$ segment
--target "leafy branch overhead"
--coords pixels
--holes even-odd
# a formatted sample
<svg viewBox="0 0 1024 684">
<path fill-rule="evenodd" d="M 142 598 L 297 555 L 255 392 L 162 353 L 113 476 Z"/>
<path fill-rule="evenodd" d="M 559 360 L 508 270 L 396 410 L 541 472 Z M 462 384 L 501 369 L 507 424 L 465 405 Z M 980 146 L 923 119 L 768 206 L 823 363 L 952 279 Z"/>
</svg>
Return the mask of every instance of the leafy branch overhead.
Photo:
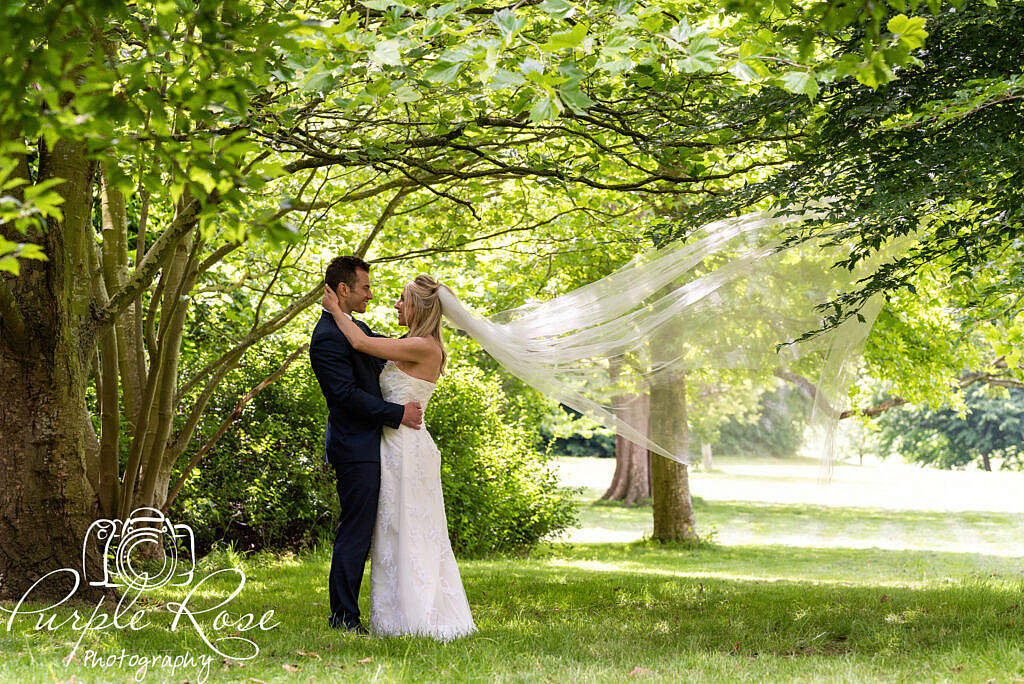
<svg viewBox="0 0 1024 684">
<path fill-rule="evenodd" d="M 851 74 L 870 84 L 884 83 L 924 40 L 923 19 L 898 14 L 887 22 L 888 31 L 875 31 L 877 10 L 851 13 L 848 5 L 817 4 L 803 13 L 782 2 L 770 8 L 741 3 L 716 14 L 674 3 L 647 5 L 626 1 L 588 5 L 559 0 L 496 6 L 472 2 L 427 6 L 377 0 L 353 7 L 343 3 L 261 6 L 233 0 L 215 5 L 170 2 L 126 5 L 85 1 L 46 6 L 42 13 L 15 13 L 0 31 L 12 51 L 0 67 L 6 87 L 0 94 L 0 120 L 6 130 L 21 132 L 0 145 L 6 167 L 30 151 L 22 141 L 40 139 L 50 146 L 66 134 L 88 139 L 89 154 L 106 163 L 111 182 L 127 193 L 139 185 L 152 194 L 167 189 L 176 202 L 187 188 L 200 204 L 199 225 L 233 229 L 242 237 L 251 223 L 282 240 L 291 232 L 280 219 L 264 223 L 246 215 L 246 203 L 271 180 L 300 169 L 327 166 L 360 167 L 393 179 L 391 187 L 422 187 L 445 194 L 444 185 L 491 176 L 535 176 L 553 183 L 584 183 L 601 189 L 691 193 L 714 192 L 724 181 L 760 165 L 749 153 L 738 165 L 723 160 L 763 141 L 770 127 L 717 119 L 708 105 L 735 95 L 774 88 L 814 98 L 822 84 Z M 2 219 L 55 218 L 60 198 L 54 187 L 36 186 L 31 195 L 1 205 Z M 863 53 L 840 54 L 837 47 L 863 32 Z M 287 157 L 252 158 L 272 150 Z M 58 59 L 37 59 L 40 50 Z"/>
</svg>

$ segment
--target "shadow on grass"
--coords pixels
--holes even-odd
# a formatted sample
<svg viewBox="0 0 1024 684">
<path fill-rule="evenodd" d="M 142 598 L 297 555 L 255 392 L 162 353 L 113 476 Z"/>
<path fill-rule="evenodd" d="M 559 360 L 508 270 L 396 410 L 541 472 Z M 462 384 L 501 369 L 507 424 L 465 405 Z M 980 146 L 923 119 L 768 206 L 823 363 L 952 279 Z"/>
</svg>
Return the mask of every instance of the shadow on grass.
<svg viewBox="0 0 1024 684">
<path fill-rule="evenodd" d="M 934 552 L 763 547 L 742 547 L 694 550 L 648 543 L 622 545 L 580 545 L 508 575 L 499 566 L 474 568 L 470 573 L 471 601 L 477 614 L 500 631 L 517 629 L 506 617 L 520 615 L 539 633 L 568 632 L 610 651 L 612 640 L 644 644 L 645 651 L 681 649 L 749 655 L 886 654 L 936 648 L 971 651 L 988 642 L 1018 640 L 1023 619 L 1024 559 Z M 943 577 L 942 569 L 961 571 L 973 567 L 967 574 Z M 849 581 L 829 579 L 842 568 Z M 541 637 L 536 643 L 541 647 L 548 641 Z M 497 593 L 487 587 L 500 583 Z"/>
<path fill-rule="evenodd" d="M 515 672 L 567 681 L 584 672 L 591 681 L 625 677 L 638 662 L 668 678 L 694 665 L 710 676 L 729 677 L 729 667 L 770 677 L 789 671 L 785 662 L 811 660 L 810 670 L 791 670 L 802 679 L 824 667 L 848 667 L 846 678 L 877 677 L 879 668 L 896 667 L 911 679 L 925 661 L 952 668 L 966 658 L 993 658 L 998 668 L 1018 667 L 1020 626 L 1024 626 L 1022 587 L 1024 559 L 942 552 L 769 546 L 690 547 L 646 542 L 627 544 L 550 545 L 528 558 L 463 561 L 459 564 L 480 634 L 447 645 L 416 637 L 381 639 L 349 637 L 326 628 L 328 549 L 293 557 L 242 559 L 247 586 L 229 608 L 236 614 L 274 609 L 279 626 L 265 633 L 248 634 L 260 645 L 260 657 L 243 667 L 218 660 L 212 679 L 277 679 L 302 667 L 303 680 L 384 678 L 397 681 L 508 677 Z M 32 623 L 18 623 L 14 634 L 0 635 L 0 650 L 15 651 L 14 672 L 34 672 L 44 662 L 57 663 L 76 635 L 29 634 Z M 123 647 L 131 651 L 206 650 L 191 631 L 172 633 L 154 628 L 145 632 L 96 635 L 84 643 L 109 652 Z M 203 606 L 228 596 L 231 582 L 212 583 Z M 205 562 L 203 573 L 240 560 L 226 557 Z M 362 607 L 368 612 L 368 590 L 364 586 Z M 72 667 L 65 676 L 89 671 Z"/>
</svg>

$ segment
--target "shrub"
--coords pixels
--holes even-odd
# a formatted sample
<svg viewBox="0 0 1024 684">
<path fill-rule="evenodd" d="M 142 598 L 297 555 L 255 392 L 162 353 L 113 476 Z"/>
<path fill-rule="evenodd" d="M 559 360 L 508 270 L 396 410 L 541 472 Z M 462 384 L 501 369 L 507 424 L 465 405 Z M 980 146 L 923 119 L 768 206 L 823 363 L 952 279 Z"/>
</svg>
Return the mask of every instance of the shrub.
<svg viewBox="0 0 1024 684">
<path fill-rule="evenodd" d="M 244 552 L 268 549 L 299 549 L 333 537 L 339 514 L 334 472 L 322 463 L 326 407 L 308 363 L 299 358 L 284 376 L 257 395 L 232 427 L 207 455 L 182 489 L 168 515 L 177 522 L 189 524 L 196 534 L 197 553 L 204 554 L 219 542 Z M 457 554 L 470 555 L 526 551 L 546 535 L 566 528 L 576 520 L 572 493 L 558 486 L 557 477 L 535 445 L 539 443 L 531 413 L 503 392 L 499 381 L 474 368 L 456 368 L 446 374 L 428 408 L 427 423 L 442 453 L 442 481 L 452 543 Z M 236 399 L 271 373 L 284 358 L 284 352 L 272 349 L 254 357 L 224 383 L 226 391 L 211 409 L 209 431 L 232 409 Z"/>
<path fill-rule="evenodd" d="M 168 514 L 177 522 L 189 523 L 196 535 L 197 553 L 206 553 L 218 540 L 244 552 L 266 549 L 298 549 L 311 546 L 324 537 L 332 537 L 339 515 L 334 473 L 322 463 L 323 443 L 326 408 L 309 365 L 300 357 L 278 381 L 264 388 L 247 406 L 239 418 L 206 456 L 182 489 Z M 211 427 L 232 409 L 236 400 L 277 368 L 285 355 L 273 349 L 264 356 L 255 356 L 223 385 L 228 390 L 211 410 Z"/>
<path fill-rule="evenodd" d="M 442 454 L 441 472 L 450 537 L 457 554 L 474 556 L 498 552 L 521 552 L 531 549 L 541 538 L 574 525 L 576 517 L 572 491 L 559 486 L 557 476 L 548 463 L 547 455 L 534 449 L 538 439 L 535 425 L 521 420 L 512 423 L 514 415 L 529 415 L 510 408 L 517 403 L 506 396 L 497 378 L 489 378 L 477 368 L 464 367 L 449 370 L 427 408 L 426 423 Z"/>
</svg>

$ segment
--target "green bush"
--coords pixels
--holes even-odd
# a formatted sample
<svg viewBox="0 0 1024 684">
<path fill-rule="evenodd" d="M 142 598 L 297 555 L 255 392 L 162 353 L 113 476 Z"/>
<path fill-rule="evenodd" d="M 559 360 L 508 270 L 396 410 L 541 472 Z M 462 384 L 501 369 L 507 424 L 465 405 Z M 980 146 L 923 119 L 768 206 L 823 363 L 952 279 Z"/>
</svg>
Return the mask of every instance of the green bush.
<svg viewBox="0 0 1024 684">
<path fill-rule="evenodd" d="M 587 457 L 614 458 L 616 454 L 616 436 L 614 432 L 598 424 L 567 407 L 560 406 L 540 423 L 540 434 L 552 455 L 566 457 Z"/>
<path fill-rule="evenodd" d="M 240 551 L 305 548 L 333 534 L 339 516 L 334 473 L 322 463 L 323 443 L 326 408 L 308 362 L 297 359 L 284 376 L 261 391 L 246 407 L 239 418 L 206 456 L 182 489 L 169 514 L 175 521 L 190 524 L 196 535 L 197 553 L 205 553 L 217 542 L 232 545 Z M 275 370 L 284 359 L 284 354 L 272 349 L 263 356 L 251 355 L 244 366 L 221 386 L 226 390 L 211 409 L 209 431 L 230 411 L 241 396 Z"/>
<path fill-rule="evenodd" d="M 448 370 L 428 407 L 425 421 L 442 454 L 441 472 L 450 537 L 456 553 L 470 556 L 530 550 L 543 536 L 563 530 L 575 523 L 576 514 L 572 491 L 559 486 L 556 474 L 549 466 L 546 454 L 537 451 L 535 447 L 539 440 L 533 423 L 518 417 L 531 415 L 504 394 L 499 381 L 471 366 Z"/>
<path fill-rule="evenodd" d="M 209 452 L 182 489 L 168 515 L 177 522 L 189 524 L 196 534 L 197 553 L 203 554 L 219 543 L 245 552 L 266 549 L 299 549 L 333 536 L 339 513 L 333 470 L 322 463 L 326 407 L 308 362 L 298 358 L 281 379 L 265 388 L 250 403 L 226 435 Z M 427 423 L 442 453 L 442 481 L 452 543 L 457 554 L 470 555 L 526 551 L 547 534 L 563 530 L 575 521 L 575 511 L 571 492 L 560 488 L 544 454 L 538 452 L 535 413 L 503 392 L 499 381 L 474 368 L 457 368 L 446 374 L 428 408 Z M 278 367 L 286 352 L 279 346 L 247 359 L 247 364 L 225 381 L 223 396 L 213 402 L 204 430 L 211 433 L 240 397 Z"/>
</svg>

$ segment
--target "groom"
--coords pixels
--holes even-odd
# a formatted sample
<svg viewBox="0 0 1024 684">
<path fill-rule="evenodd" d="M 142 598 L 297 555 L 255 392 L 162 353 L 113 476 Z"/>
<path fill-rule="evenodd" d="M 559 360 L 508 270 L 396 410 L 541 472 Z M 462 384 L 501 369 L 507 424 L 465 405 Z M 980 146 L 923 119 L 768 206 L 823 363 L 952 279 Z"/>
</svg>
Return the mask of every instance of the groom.
<svg viewBox="0 0 1024 684">
<path fill-rule="evenodd" d="M 419 430 L 422 420 L 422 410 L 418 401 L 400 405 L 383 401 L 378 378 L 385 361 L 354 350 L 338 328 L 331 314 L 324 310 L 313 332 L 309 352 L 312 367 L 328 406 L 328 419 L 325 437 L 325 463 L 334 466 L 341 509 L 341 520 L 336 530 L 329 580 L 330 609 L 329 625 L 357 633 L 367 633 L 359 618 L 358 596 L 377 511 L 380 481 L 380 443 L 382 426 L 398 428 L 400 423 Z M 376 335 L 362 322 L 351 317 L 352 312 L 364 313 L 372 296 L 369 276 L 370 264 L 355 256 L 339 256 L 330 262 L 325 273 L 326 284 L 337 294 L 342 310 L 368 335 Z"/>
</svg>

